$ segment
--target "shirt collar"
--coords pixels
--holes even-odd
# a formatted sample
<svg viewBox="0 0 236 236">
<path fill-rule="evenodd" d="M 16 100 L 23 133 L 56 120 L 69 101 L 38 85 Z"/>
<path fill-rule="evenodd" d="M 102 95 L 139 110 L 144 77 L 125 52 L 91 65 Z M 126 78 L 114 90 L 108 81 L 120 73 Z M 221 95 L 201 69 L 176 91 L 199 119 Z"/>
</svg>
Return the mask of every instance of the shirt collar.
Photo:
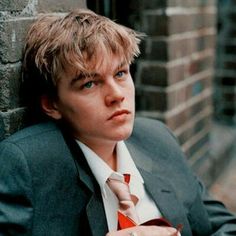
<svg viewBox="0 0 236 236">
<path fill-rule="evenodd" d="M 123 141 L 121 141 L 117 143 L 117 150 L 116 148 L 117 154 L 117 172 L 121 173 L 122 174 L 128 173 L 133 177 L 130 179 L 134 179 L 141 182 L 142 183 L 144 183 L 143 179 L 138 170 L 131 156 L 127 147 Z"/>
<path fill-rule="evenodd" d="M 143 179 L 135 165 L 135 164 L 128 150 L 128 149 L 123 141 L 118 142 L 116 147 L 117 155 L 117 172 L 114 172 L 96 153 L 87 146 L 80 141 L 76 140 L 81 149 L 84 154 L 90 168 L 99 185 L 101 190 L 104 197 L 106 197 L 106 192 L 105 187 L 107 179 L 113 174 L 114 175 L 121 176 L 121 174 L 128 173 L 132 176 L 129 184 L 131 193 L 136 195 L 139 199 L 143 198 L 144 194 Z"/>
<path fill-rule="evenodd" d="M 87 161 L 90 168 L 100 187 L 102 192 L 102 194 L 106 195 L 106 193 L 104 187 L 106 182 L 109 177 L 113 172 L 113 170 L 91 149 L 88 146 L 77 140 L 76 141 L 80 147 Z"/>
<path fill-rule="evenodd" d="M 131 176 L 129 184 L 130 193 L 138 197 L 139 201 L 140 200 L 144 197 L 144 185 L 143 187 L 144 181 L 135 164 L 129 152 L 127 147 L 124 142 L 119 142 L 117 145 L 117 171 L 122 174 L 129 173 Z"/>
</svg>

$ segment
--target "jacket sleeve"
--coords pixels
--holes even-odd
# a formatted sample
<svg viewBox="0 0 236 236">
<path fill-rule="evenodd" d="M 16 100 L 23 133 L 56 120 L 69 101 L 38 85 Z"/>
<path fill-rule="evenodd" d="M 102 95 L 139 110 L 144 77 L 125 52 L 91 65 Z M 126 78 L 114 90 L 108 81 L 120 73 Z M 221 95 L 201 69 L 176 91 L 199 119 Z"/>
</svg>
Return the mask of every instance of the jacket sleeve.
<svg viewBox="0 0 236 236">
<path fill-rule="evenodd" d="M 32 185 L 30 173 L 28 165 L 23 152 L 16 144 L 4 141 L 0 145 L 0 235 L 30 235 L 30 227 L 31 229 L 33 211 L 32 204 Z"/>
<path fill-rule="evenodd" d="M 236 216 L 229 212 L 225 207 L 222 202 L 214 200 L 209 194 L 203 184 L 199 181 L 200 190 L 203 202 L 208 214 L 208 218 L 211 224 L 212 230 L 212 232 L 211 236 L 225 236 L 236 235 Z"/>
<path fill-rule="evenodd" d="M 222 202 L 216 200 L 211 196 L 210 195 L 205 186 L 196 176 L 192 173 L 193 174 L 196 181 L 197 181 L 197 185 L 199 189 L 201 201 L 203 202 L 203 207 L 205 208 L 207 215 L 207 217 L 210 223 L 210 227 L 212 231 L 211 236 L 225 236 L 236 235 L 236 215 L 230 213 L 228 209 L 226 208 Z M 167 131 L 172 135 L 178 144 L 178 141 L 171 131 L 167 128 Z M 196 211 L 200 211 L 199 209 L 195 209 L 195 213 L 196 215 Z M 201 217 L 199 217 L 199 221 L 202 221 Z M 197 225 L 195 221 L 195 225 L 197 228 Z M 200 206 L 197 203 L 196 206 Z"/>
</svg>

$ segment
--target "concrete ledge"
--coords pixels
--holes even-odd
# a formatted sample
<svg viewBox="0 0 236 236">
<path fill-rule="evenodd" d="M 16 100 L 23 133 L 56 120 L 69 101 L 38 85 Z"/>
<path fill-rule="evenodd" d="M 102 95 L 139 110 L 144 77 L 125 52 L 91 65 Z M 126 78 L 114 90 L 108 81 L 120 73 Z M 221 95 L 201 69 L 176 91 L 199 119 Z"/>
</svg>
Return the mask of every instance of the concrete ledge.
<svg viewBox="0 0 236 236">
<path fill-rule="evenodd" d="M 233 148 L 235 143 L 236 137 L 236 129 L 235 127 L 222 124 L 216 121 L 213 121 L 211 130 L 210 135 L 210 151 L 204 156 L 195 163 L 192 167 L 194 171 L 200 178 L 205 184 L 209 188 L 210 188 L 223 171 L 227 168 L 228 164 L 232 158 L 233 154 Z"/>
<path fill-rule="evenodd" d="M 216 199 L 222 201 L 229 210 L 235 214 L 236 214 L 236 203 L 235 199 L 236 193 L 236 177 L 235 173 L 236 165 L 236 149 L 234 146 L 233 150 L 234 148 L 233 154 L 231 159 L 228 163 L 225 169 L 221 172 L 219 177 L 216 180 L 209 190 L 210 194 Z"/>
</svg>

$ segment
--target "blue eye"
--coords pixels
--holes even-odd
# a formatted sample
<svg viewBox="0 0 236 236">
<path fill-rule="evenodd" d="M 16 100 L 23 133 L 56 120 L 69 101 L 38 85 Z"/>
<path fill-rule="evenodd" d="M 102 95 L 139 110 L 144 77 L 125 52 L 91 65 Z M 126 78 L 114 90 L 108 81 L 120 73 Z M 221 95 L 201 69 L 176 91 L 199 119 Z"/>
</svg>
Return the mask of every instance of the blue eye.
<svg viewBox="0 0 236 236">
<path fill-rule="evenodd" d="M 93 87 L 94 83 L 93 81 L 90 81 L 86 83 L 82 86 L 87 89 L 88 89 Z"/>
<path fill-rule="evenodd" d="M 122 77 L 124 75 L 124 71 L 120 71 L 115 75 L 118 77 Z"/>
</svg>

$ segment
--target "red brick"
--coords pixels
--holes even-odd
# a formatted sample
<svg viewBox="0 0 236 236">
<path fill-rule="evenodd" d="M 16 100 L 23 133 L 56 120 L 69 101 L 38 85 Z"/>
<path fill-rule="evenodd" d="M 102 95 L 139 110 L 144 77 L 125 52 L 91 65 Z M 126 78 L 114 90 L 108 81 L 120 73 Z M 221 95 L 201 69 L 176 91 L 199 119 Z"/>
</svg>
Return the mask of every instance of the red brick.
<svg viewBox="0 0 236 236">
<path fill-rule="evenodd" d="M 190 0 L 167 0 L 168 4 L 168 6 L 173 7 L 181 7 L 179 6 L 187 8 L 198 7 L 211 6 L 215 6 L 216 2 L 216 0 L 206 0 L 202 1 Z"/>
<path fill-rule="evenodd" d="M 187 100 L 187 90 L 186 86 L 182 87 L 181 87 L 171 91 L 172 92 L 168 92 L 168 110 L 170 110 L 180 105 L 181 104 L 186 102 Z"/>
<path fill-rule="evenodd" d="M 215 28 L 216 20 L 214 11 L 212 14 L 211 12 L 207 13 L 203 12 L 204 13 L 199 13 L 179 14 L 175 14 L 168 16 L 169 27 L 168 32 L 169 35 L 186 32 L 191 31 L 193 31 L 205 28 Z"/>
<path fill-rule="evenodd" d="M 187 8 L 198 7 L 215 6 L 216 2 L 216 0 L 206 0 L 202 1 L 190 0 L 147 0 L 149 1 L 143 0 L 131 0 L 131 5 L 134 7 L 140 6 L 141 9 L 151 9 L 151 10 L 160 8 L 173 7 L 182 7 Z"/>
<path fill-rule="evenodd" d="M 188 141 L 192 137 L 200 132 L 205 129 L 210 127 L 212 118 L 211 114 L 205 113 L 207 114 L 196 121 L 195 120 L 191 120 L 188 122 L 191 122 L 191 126 L 190 124 L 187 129 L 184 130 L 184 131 L 177 135 L 177 137 L 179 141 L 180 145 L 182 145 Z"/>
<path fill-rule="evenodd" d="M 196 96 L 202 92 L 206 89 L 211 88 L 212 86 L 212 79 L 213 75 L 211 72 L 209 75 L 209 73 L 205 75 L 203 75 L 205 76 L 197 80 L 192 82 L 193 83 L 189 83 L 186 89 L 187 91 L 187 96 L 186 94 L 187 99 L 191 99 L 192 97 Z"/>
<path fill-rule="evenodd" d="M 142 29 L 147 35 L 152 36 L 156 36 L 167 35 L 168 33 L 168 21 L 167 16 L 163 15 L 159 15 L 150 13 L 144 13 L 143 18 L 143 22 Z"/>
<path fill-rule="evenodd" d="M 141 81 L 141 84 L 146 85 L 152 85 L 161 87 L 165 87 L 171 85 L 172 85 L 185 79 L 184 76 L 185 69 L 185 65 L 183 64 L 168 65 L 163 63 L 164 64 L 156 63 L 147 63 L 140 65 L 139 69 L 140 71 L 139 75 L 140 77 L 139 81 Z"/>
<path fill-rule="evenodd" d="M 150 10 L 166 7 L 167 3 L 167 1 L 165 0 L 151 0 L 147 1 L 141 0 L 130 0 L 130 5 L 131 9 L 139 10 L 148 9 L 152 9 Z"/>
<path fill-rule="evenodd" d="M 161 91 L 157 89 L 153 88 L 143 87 L 145 88 L 137 87 L 136 88 L 136 102 L 137 110 L 142 110 L 153 111 L 157 110 L 158 111 L 163 111 L 167 110 L 167 95 L 165 91 Z"/>
<path fill-rule="evenodd" d="M 190 59 L 190 60 L 186 66 L 186 75 L 190 75 L 189 76 L 196 74 L 205 70 L 208 70 L 209 68 L 213 68 L 214 64 L 214 55 L 208 54 L 200 56 L 198 58 Z"/>
<path fill-rule="evenodd" d="M 142 68 L 140 65 L 140 71 L 141 69 L 140 75 L 140 79 L 142 84 L 145 85 L 150 85 L 166 87 L 168 83 L 168 70 L 165 65 L 150 63 L 146 63 L 142 65 Z"/>
<path fill-rule="evenodd" d="M 164 119 L 165 123 L 173 130 L 175 130 L 180 127 L 188 121 L 198 113 L 204 109 L 205 107 L 212 106 L 212 100 L 210 95 L 207 97 L 202 97 L 202 99 L 191 106 L 186 108 L 187 109 L 182 110 L 178 113 L 167 117 L 168 116 L 164 117 Z"/>
<path fill-rule="evenodd" d="M 166 61 L 168 60 L 168 45 L 169 47 L 167 40 L 163 39 L 150 39 L 147 41 L 145 41 L 143 53 L 142 57 L 147 60 L 151 60 Z"/>
</svg>

